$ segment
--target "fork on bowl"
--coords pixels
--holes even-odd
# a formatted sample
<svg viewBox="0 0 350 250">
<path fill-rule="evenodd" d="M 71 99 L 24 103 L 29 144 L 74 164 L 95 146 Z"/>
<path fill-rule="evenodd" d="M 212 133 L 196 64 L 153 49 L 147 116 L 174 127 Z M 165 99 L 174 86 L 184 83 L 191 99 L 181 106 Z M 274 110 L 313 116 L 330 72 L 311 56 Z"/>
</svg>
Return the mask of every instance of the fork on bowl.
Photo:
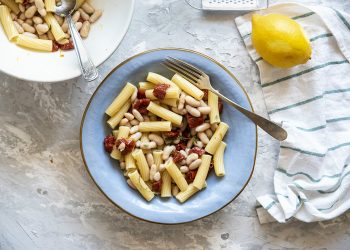
<svg viewBox="0 0 350 250">
<path fill-rule="evenodd" d="M 254 123 L 274 138 L 280 141 L 284 140 L 288 137 L 287 131 L 277 124 L 259 115 L 244 108 L 235 102 L 226 97 L 222 94 L 213 88 L 210 82 L 210 77 L 205 73 L 196 67 L 184 61 L 172 57 L 168 57 L 163 61 L 163 65 L 170 70 L 181 76 L 194 85 L 201 89 L 210 91 L 218 96 L 230 105 L 242 113 Z"/>
</svg>

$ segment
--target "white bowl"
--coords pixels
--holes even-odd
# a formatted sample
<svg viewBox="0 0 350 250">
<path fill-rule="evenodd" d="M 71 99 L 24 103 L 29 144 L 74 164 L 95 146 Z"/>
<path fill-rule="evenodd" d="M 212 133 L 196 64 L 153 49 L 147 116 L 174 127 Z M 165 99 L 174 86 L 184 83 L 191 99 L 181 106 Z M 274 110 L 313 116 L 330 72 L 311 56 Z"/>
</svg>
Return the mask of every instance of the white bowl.
<svg viewBox="0 0 350 250">
<path fill-rule="evenodd" d="M 68 80 L 80 76 L 81 74 L 80 68 L 74 51 L 69 51 L 50 53 L 45 53 L 33 51 L 19 47 L 13 43 L 9 42 L 0 24 L 0 46 L 1 50 L 0 61 L 0 71 L 10 75 L 24 80 L 42 82 L 54 82 Z M 103 10 L 103 15 L 96 23 L 92 25 L 88 38 L 84 39 L 84 43 L 95 65 L 97 66 L 104 62 L 116 49 L 126 33 L 131 20 L 134 7 L 134 0 L 91 0 L 92 5 L 97 8 Z"/>
</svg>

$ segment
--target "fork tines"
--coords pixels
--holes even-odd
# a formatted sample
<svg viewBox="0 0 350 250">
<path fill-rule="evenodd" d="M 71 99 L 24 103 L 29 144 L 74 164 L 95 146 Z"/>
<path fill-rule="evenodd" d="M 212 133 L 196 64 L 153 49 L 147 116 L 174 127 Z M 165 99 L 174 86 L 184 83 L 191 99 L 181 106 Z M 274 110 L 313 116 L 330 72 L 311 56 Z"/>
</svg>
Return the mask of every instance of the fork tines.
<svg viewBox="0 0 350 250">
<path fill-rule="evenodd" d="M 197 83 L 198 81 L 204 74 L 202 71 L 192 65 L 185 62 L 181 60 L 171 57 L 167 57 L 163 63 L 164 66 L 170 70 L 178 74 L 184 78 L 192 83 Z"/>
</svg>

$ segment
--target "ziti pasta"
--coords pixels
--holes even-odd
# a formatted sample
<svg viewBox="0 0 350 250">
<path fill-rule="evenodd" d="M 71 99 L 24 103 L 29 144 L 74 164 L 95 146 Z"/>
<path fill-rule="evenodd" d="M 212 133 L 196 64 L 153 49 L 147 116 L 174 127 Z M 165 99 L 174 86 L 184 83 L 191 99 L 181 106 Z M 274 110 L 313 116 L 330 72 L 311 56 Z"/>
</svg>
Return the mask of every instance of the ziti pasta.
<svg viewBox="0 0 350 250">
<path fill-rule="evenodd" d="M 199 89 L 177 74 L 170 80 L 158 74 L 150 72 L 145 82 L 140 82 L 138 88 L 128 82 L 106 110 L 107 122 L 113 130 L 111 135 L 107 135 L 104 140 L 105 148 L 112 158 L 118 160 L 120 167 L 127 179 L 129 186 L 137 190 L 149 202 L 157 193 L 161 197 L 175 197 L 180 203 L 184 202 L 196 193 L 206 187 L 206 180 L 210 170 L 214 168 L 217 176 L 225 176 L 223 156 L 226 144 L 223 139 L 229 127 L 226 123 L 220 121 L 220 114 L 222 110 L 222 105 L 219 99 L 214 95 Z"/>
</svg>

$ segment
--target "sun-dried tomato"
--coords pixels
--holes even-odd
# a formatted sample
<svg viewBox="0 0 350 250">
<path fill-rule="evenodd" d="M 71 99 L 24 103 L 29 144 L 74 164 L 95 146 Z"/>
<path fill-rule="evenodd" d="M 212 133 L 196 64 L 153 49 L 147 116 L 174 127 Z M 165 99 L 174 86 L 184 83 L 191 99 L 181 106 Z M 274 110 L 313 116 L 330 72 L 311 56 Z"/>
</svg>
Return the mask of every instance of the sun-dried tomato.
<svg viewBox="0 0 350 250">
<path fill-rule="evenodd" d="M 218 107 L 219 113 L 222 113 L 223 109 L 223 104 L 220 98 L 218 101 Z"/>
<path fill-rule="evenodd" d="M 157 98 L 161 100 L 163 100 L 164 99 L 166 94 L 166 90 L 171 86 L 167 84 L 159 84 L 155 86 L 153 91 L 153 95 Z"/>
<path fill-rule="evenodd" d="M 117 149 L 119 147 L 121 143 L 124 143 L 125 145 L 125 149 L 122 151 L 120 152 L 124 155 L 129 153 L 132 152 L 135 147 L 136 144 L 135 141 L 123 138 L 119 139 L 118 139 L 115 144 L 116 144 Z"/>
<path fill-rule="evenodd" d="M 203 116 L 199 117 L 195 117 L 191 115 L 188 112 L 186 115 L 189 127 L 192 128 L 194 128 L 204 123 L 204 119 Z"/>
<path fill-rule="evenodd" d="M 180 153 L 179 151 L 175 150 L 172 152 L 172 155 L 174 163 L 178 163 L 185 159 L 185 156 Z"/>
<path fill-rule="evenodd" d="M 137 97 L 138 99 L 142 99 L 146 98 L 145 91 L 146 90 L 142 89 L 139 88 L 137 93 Z"/>
<path fill-rule="evenodd" d="M 53 52 L 55 52 L 59 50 L 59 44 L 57 42 L 53 42 L 52 51 Z"/>
<path fill-rule="evenodd" d="M 173 138 L 171 139 L 177 138 L 180 134 L 180 130 L 173 130 L 175 131 L 164 132 L 164 136 L 168 138 Z"/>
<path fill-rule="evenodd" d="M 65 51 L 69 50 L 74 49 L 74 45 L 72 41 L 67 42 L 69 43 L 59 45 L 59 48 L 64 51 Z"/>
<path fill-rule="evenodd" d="M 152 190 L 155 192 L 160 192 L 161 188 L 161 183 L 162 185 L 161 180 L 158 181 L 152 183 Z"/>
<path fill-rule="evenodd" d="M 197 169 L 195 170 L 190 170 L 190 171 L 186 173 L 186 177 L 185 177 L 187 182 L 190 183 L 192 183 L 194 180 L 197 173 Z"/>
<path fill-rule="evenodd" d="M 202 99 L 203 101 L 207 101 L 208 99 L 208 91 L 207 89 L 203 90 L 204 94 L 204 95 Z"/>
<path fill-rule="evenodd" d="M 116 140 L 114 136 L 112 135 L 107 135 L 104 140 L 104 144 L 105 150 L 109 153 L 111 153 L 113 149 L 113 147 L 115 144 Z"/>
<path fill-rule="evenodd" d="M 202 156 L 205 152 L 205 150 L 198 147 L 193 147 L 195 148 L 190 149 L 188 154 L 195 153 L 199 155 L 200 156 Z"/>
<path fill-rule="evenodd" d="M 144 115 L 148 113 L 147 106 L 149 105 L 150 101 L 150 100 L 151 99 L 145 98 L 137 100 L 133 105 L 133 108 L 137 109 L 140 113 Z"/>
<path fill-rule="evenodd" d="M 176 145 L 176 150 L 178 151 L 187 149 L 186 148 L 186 144 L 185 144 L 181 142 Z"/>
</svg>

